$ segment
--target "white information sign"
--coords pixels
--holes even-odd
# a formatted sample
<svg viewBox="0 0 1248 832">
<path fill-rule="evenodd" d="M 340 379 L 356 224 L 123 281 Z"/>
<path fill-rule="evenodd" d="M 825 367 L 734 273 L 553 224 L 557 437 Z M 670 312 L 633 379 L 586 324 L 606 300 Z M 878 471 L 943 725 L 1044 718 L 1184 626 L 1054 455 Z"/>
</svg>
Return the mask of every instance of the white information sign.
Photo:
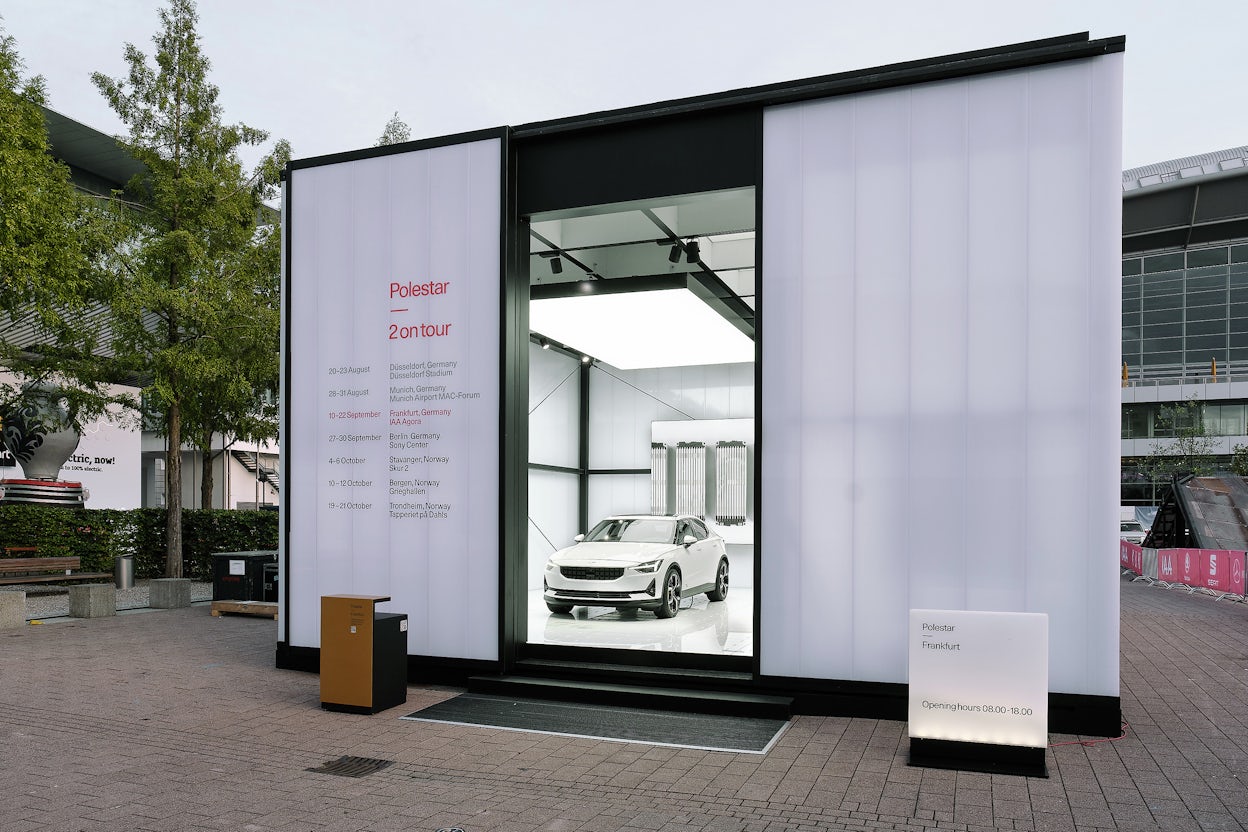
<svg viewBox="0 0 1248 832">
<path fill-rule="evenodd" d="M 910 613 L 909 656 L 909 734 L 912 739 L 928 739 L 1042 748 L 1048 743 L 1048 618 L 1047 614 L 913 609 Z"/>
<path fill-rule="evenodd" d="M 229 562 L 229 574 L 241 576 L 246 574 L 245 569 L 245 561 L 231 559 Z"/>
</svg>

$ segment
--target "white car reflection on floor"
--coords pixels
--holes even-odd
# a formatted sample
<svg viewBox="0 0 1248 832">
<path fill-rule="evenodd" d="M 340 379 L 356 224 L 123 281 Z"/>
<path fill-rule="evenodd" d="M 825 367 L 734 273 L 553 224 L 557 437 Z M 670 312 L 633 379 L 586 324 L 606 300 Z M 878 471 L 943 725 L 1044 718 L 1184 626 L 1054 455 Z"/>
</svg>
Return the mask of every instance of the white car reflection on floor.
<svg viewBox="0 0 1248 832">
<path fill-rule="evenodd" d="M 674 619 L 659 619 L 643 611 L 623 610 L 601 607 L 576 607 L 571 614 L 551 614 L 545 609 L 540 589 L 529 592 L 528 643 L 633 650 L 650 650 L 668 653 L 695 653 L 717 655 L 749 656 L 753 654 L 753 598 L 750 590 L 739 590 L 721 603 L 711 603 L 704 595 L 685 600 L 679 616 Z"/>
</svg>

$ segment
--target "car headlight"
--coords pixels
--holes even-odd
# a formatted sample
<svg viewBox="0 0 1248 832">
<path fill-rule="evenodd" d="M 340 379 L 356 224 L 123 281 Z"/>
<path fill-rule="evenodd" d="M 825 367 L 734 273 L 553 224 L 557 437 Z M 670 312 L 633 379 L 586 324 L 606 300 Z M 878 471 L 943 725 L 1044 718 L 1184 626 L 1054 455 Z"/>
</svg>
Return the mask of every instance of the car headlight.
<svg viewBox="0 0 1248 832">
<path fill-rule="evenodd" d="M 662 563 L 662 559 L 655 560 L 630 567 L 631 570 L 641 573 L 652 573 L 656 572 Z"/>
<path fill-rule="evenodd" d="M 557 569 L 557 565 L 552 561 L 548 561 L 546 565 L 546 571 L 553 571 Z"/>
</svg>

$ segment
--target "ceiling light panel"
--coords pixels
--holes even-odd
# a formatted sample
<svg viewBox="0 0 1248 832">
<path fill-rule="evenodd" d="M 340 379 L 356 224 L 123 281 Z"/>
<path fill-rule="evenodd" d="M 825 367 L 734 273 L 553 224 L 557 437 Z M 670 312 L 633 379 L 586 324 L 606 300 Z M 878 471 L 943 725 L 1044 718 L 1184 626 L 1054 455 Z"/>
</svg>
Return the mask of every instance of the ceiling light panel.
<svg viewBox="0 0 1248 832">
<path fill-rule="evenodd" d="M 754 342 L 689 290 L 680 288 L 649 291 L 581 295 L 573 297 L 533 300 L 530 304 L 530 330 L 621 369 L 632 369 L 754 362 Z"/>
</svg>

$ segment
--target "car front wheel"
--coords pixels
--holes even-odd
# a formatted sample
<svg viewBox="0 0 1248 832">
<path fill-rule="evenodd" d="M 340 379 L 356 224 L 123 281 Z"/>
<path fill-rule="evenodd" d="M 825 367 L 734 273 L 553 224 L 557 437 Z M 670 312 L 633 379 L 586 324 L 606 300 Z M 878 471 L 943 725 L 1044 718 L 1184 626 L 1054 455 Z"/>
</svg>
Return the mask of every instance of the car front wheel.
<svg viewBox="0 0 1248 832">
<path fill-rule="evenodd" d="M 547 601 L 546 604 L 550 612 L 560 614 L 565 614 L 571 611 L 573 605 L 567 604 L 560 604 Z"/>
<path fill-rule="evenodd" d="M 729 567 L 727 559 L 721 559 L 717 571 L 715 585 L 714 589 L 707 593 L 707 596 L 710 601 L 716 602 L 725 600 L 729 586 Z"/>
<path fill-rule="evenodd" d="M 664 579 L 661 605 L 654 611 L 657 617 L 663 619 L 675 617 L 679 609 L 682 582 L 680 572 L 673 566 L 668 569 Z"/>
</svg>

